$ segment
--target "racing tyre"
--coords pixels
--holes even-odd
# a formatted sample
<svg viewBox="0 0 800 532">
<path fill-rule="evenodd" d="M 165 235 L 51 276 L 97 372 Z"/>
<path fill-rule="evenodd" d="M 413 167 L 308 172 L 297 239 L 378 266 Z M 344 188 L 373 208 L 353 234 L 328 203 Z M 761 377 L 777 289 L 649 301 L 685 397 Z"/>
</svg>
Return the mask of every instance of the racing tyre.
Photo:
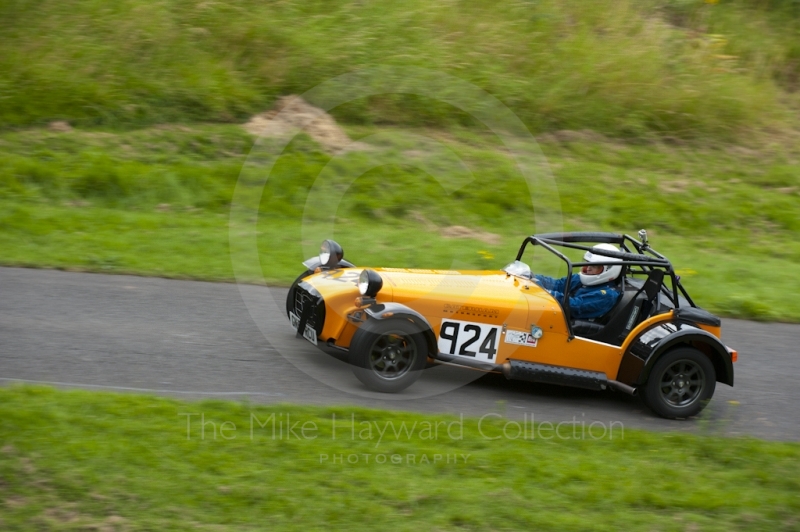
<svg viewBox="0 0 800 532">
<path fill-rule="evenodd" d="M 714 393 L 716 382 L 716 376 L 713 364 L 705 354 L 695 348 L 677 348 L 666 353 L 655 364 L 650 374 L 642 397 L 646 405 L 660 416 L 671 419 L 686 418 L 696 415 L 707 405 Z"/>
<path fill-rule="evenodd" d="M 298 276 L 292 284 L 287 295 L 286 302 L 286 314 L 288 318 L 289 312 L 293 310 L 294 308 L 295 293 L 297 285 L 301 282 L 302 279 L 314 273 L 310 270 L 307 270 Z"/>
<path fill-rule="evenodd" d="M 427 344 L 423 335 L 419 328 L 411 322 L 401 319 L 376 320 L 371 319 L 361 325 L 354 335 L 350 347 L 349 360 L 355 376 L 371 390 L 387 393 L 399 392 L 411 385 L 420 377 L 427 361 Z"/>
</svg>

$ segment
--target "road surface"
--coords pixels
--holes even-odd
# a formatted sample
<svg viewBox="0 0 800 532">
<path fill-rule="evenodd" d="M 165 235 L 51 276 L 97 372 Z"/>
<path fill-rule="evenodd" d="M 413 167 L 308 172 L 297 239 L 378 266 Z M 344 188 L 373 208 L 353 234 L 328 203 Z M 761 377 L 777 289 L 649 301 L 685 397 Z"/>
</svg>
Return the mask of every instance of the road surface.
<svg viewBox="0 0 800 532">
<path fill-rule="evenodd" d="M 461 386 L 466 370 L 436 367 L 437 374 L 426 375 L 406 393 L 389 396 L 368 392 L 344 363 L 315 349 L 309 342 L 295 338 L 282 311 L 285 289 L 125 276 L 0 267 L 0 385 L 20 381 L 67 387 L 153 393 L 185 398 L 226 398 L 266 403 L 283 402 L 319 405 L 351 405 L 398 410 L 446 413 L 476 417 L 491 413 L 518 420 L 623 423 L 625 428 L 752 436 L 774 440 L 800 441 L 800 388 L 795 381 L 800 373 L 800 325 L 770 324 L 724 319 L 723 342 L 739 350 L 739 361 L 735 365 L 735 388 L 719 384 L 713 400 L 699 420 L 675 421 L 660 419 L 644 409 L 637 399 L 613 392 L 597 392 L 505 380 L 502 376 L 486 375 Z"/>
</svg>

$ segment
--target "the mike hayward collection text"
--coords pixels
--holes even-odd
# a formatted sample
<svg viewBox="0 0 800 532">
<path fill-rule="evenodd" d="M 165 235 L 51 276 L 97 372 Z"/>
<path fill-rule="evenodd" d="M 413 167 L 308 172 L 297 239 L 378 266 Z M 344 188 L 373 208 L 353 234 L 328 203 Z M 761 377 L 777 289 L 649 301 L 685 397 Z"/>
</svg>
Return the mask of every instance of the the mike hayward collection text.
<svg viewBox="0 0 800 532">
<path fill-rule="evenodd" d="M 248 422 L 243 423 L 240 417 L 235 421 L 206 417 L 204 412 L 179 412 L 179 416 L 186 439 L 213 440 L 248 439 L 252 441 L 265 440 L 313 440 L 320 439 L 361 441 L 373 443 L 375 448 L 389 441 L 458 441 L 466 439 L 507 440 L 603 440 L 624 439 L 624 424 L 619 421 L 606 422 L 585 420 L 583 415 L 562 421 L 536 421 L 534 413 L 524 413 L 521 419 L 508 420 L 498 413 L 488 413 L 476 419 L 465 419 L 464 414 L 460 414 L 457 419 L 449 420 L 400 421 L 396 420 L 361 419 L 354 413 L 347 415 L 332 413 L 329 418 L 314 417 L 310 419 L 294 413 L 250 413 Z"/>
</svg>

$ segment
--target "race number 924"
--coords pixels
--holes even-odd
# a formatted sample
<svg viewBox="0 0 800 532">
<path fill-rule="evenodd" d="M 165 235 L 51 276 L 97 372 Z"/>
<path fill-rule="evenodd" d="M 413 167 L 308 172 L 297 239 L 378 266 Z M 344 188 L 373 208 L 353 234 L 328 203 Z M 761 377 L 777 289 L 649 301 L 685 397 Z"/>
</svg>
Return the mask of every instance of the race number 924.
<svg viewBox="0 0 800 532">
<path fill-rule="evenodd" d="M 501 331 L 501 327 L 472 322 L 453 320 L 443 320 L 439 331 L 438 346 L 439 352 L 452 355 L 462 356 L 484 361 L 493 361 L 497 352 L 498 344 Z"/>
</svg>

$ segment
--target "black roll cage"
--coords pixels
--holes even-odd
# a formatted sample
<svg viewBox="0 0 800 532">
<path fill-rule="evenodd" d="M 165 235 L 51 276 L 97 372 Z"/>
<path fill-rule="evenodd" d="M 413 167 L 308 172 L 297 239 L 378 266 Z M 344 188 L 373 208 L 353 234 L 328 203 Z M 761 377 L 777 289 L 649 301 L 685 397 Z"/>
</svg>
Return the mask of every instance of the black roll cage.
<svg viewBox="0 0 800 532">
<path fill-rule="evenodd" d="M 573 268 L 588 265 L 620 265 L 616 261 L 600 262 L 572 262 L 562 253 L 557 250 L 553 246 L 589 251 L 597 255 L 622 259 L 622 266 L 632 266 L 639 267 L 640 271 L 631 273 L 647 273 L 657 268 L 664 269 L 672 282 L 672 290 L 663 285 L 661 290 L 671 301 L 676 310 L 680 305 L 679 291 L 691 307 L 697 307 L 680 282 L 680 277 L 675 272 L 670 261 L 647 244 L 628 235 L 606 232 L 567 232 L 563 233 L 549 233 L 530 236 L 525 238 L 515 259 L 520 261 L 528 244 L 541 246 L 558 257 L 566 263 L 568 270 L 562 305 L 567 325 L 572 336 L 569 301 L 570 286 Z M 626 251 L 616 252 L 595 249 L 578 243 L 606 243 L 620 245 Z"/>
</svg>

